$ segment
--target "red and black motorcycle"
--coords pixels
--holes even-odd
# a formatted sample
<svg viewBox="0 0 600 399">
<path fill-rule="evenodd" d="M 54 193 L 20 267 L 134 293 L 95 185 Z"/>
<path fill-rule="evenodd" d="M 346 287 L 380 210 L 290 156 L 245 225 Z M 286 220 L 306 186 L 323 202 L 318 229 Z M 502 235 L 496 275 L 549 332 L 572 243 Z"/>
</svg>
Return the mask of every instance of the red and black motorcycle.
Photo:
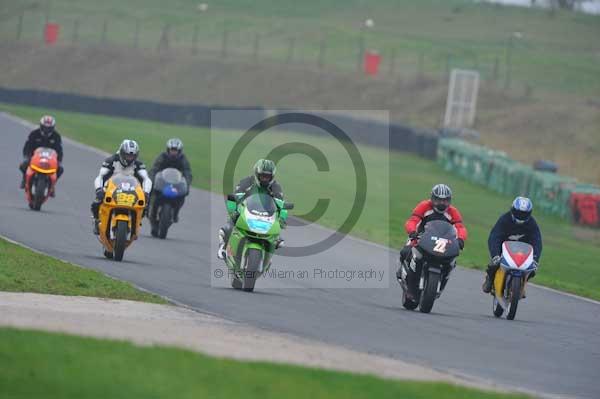
<svg viewBox="0 0 600 399">
<path fill-rule="evenodd" d="M 42 147 L 36 149 L 31 159 L 25 175 L 25 193 L 30 209 L 39 211 L 43 203 L 45 203 L 55 187 L 59 162 L 57 152 L 53 149 Z"/>
</svg>

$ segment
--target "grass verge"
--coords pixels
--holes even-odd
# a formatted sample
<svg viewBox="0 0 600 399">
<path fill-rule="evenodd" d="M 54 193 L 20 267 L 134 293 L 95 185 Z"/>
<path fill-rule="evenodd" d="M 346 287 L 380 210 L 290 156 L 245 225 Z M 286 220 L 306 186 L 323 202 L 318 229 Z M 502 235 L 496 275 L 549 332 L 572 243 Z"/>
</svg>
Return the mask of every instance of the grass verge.
<svg viewBox="0 0 600 399">
<path fill-rule="evenodd" d="M 355 398 L 430 398 L 447 399 L 451 398 L 478 399 L 524 398 L 524 396 L 490 393 L 443 383 L 431 383 L 385 380 L 374 377 L 262 362 L 243 362 L 210 357 L 188 351 L 162 347 L 139 347 L 124 342 L 92 339 L 58 334 L 11 329 L 0 329 L 0 390 L 5 397 L 16 398 L 42 397 L 47 398 L 229 398 L 237 397 L 254 398 Z"/>
<path fill-rule="evenodd" d="M 454 190 L 454 202 L 461 210 L 470 235 L 466 248 L 459 260 L 460 265 L 481 269 L 488 262 L 487 237 L 498 216 L 509 208 L 512 198 L 499 195 L 444 171 L 435 163 L 412 155 L 363 146 L 358 146 L 367 167 L 368 189 L 365 209 L 350 234 L 399 249 L 405 240 L 404 222 L 417 202 L 426 197 L 434 183 L 447 182 Z M 194 172 L 194 186 L 219 192 L 225 161 L 229 152 L 242 133 L 227 131 L 211 132 L 207 129 L 58 111 L 52 112 L 58 119 L 59 129 L 64 135 L 110 152 L 115 151 L 122 138 L 138 139 L 142 152 L 142 159 L 149 163 L 163 148 L 167 138 L 175 136 L 182 138 Z M 288 198 L 297 205 L 293 213 L 297 215 L 308 212 L 314 205 L 317 198 L 331 198 L 332 205 L 317 222 L 328 227 L 337 228 L 348 214 L 354 195 L 354 171 L 341 146 L 329 139 L 313 136 L 278 132 L 274 134 L 261 136 L 247 148 L 240 160 L 236 174 L 238 178 L 249 173 L 254 160 L 267 155 L 271 149 L 282 144 L 302 142 L 314 145 L 325 153 L 330 165 L 330 171 L 326 173 L 317 171 L 313 162 L 306 156 L 291 155 L 280 160 L 278 176 Z M 600 239 L 593 231 L 580 228 L 554 217 L 536 214 L 545 240 L 540 272 L 534 282 L 557 289 L 600 300 L 600 272 L 596 266 L 600 253 Z M 45 109 L 0 104 L 0 109 L 36 122 Z M 15 143 L 15 151 L 20 151 L 21 143 Z M 68 154 L 65 154 L 66 169 L 68 174 Z"/>
<path fill-rule="evenodd" d="M 2 239 L 0 239 L 0 291 L 21 292 L 75 296 L 88 296 L 106 298 L 131 300 L 165 304 L 165 300 L 158 296 L 138 290 L 129 284 L 106 276 L 102 273 L 77 266 L 30 250 Z"/>
</svg>

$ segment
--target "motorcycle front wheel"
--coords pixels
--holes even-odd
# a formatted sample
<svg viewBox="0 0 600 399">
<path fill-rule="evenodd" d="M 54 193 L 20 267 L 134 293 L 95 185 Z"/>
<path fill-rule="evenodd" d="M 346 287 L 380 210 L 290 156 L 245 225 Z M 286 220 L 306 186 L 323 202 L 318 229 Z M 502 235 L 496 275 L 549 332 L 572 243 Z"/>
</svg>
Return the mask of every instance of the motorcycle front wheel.
<svg viewBox="0 0 600 399">
<path fill-rule="evenodd" d="M 255 283 L 258 276 L 258 271 L 262 262 L 262 253 L 259 249 L 251 248 L 247 250 L 246 259 L 246 269 L 242 271 L 243 275 L 242 286 L 242 290 L 248 292 L 252 292 L 254 289 Z"/>
<path fill-rule="evenodd" d="M 116 228 L 116 235 L 114 246 L 114 259 L 117 261 L 122 261 L 127 242 L 128 230 L 128 223 L 123 220 L 118 220 Z"/>
<path fill-rule="evenodd" d="M 170 227 L 172 220 L 173 209 L 171 205 L 167 203 L 162 205 L 160 212 L 160 216 L 158 224 L 158 237 L 161 239 L 165 239 L 167 235 L 169 227 Z"/>
<path fill-rule="evenodd" d="M 521 278 L 513 277 L 511 281 L 510 287 L 509 300 L 509 307 L 507 315 L 507 320 L 512 320 L 515 318 L 519 301 L 521 296 L 521 286 L 522 280 Z"/>
<path fill-rule="evenodd" d="M 423 313 L 430 313 L 434 303 L 437 293 L 438 283 L 440 278 L 439 274 L 432 273 L 428 273 L 427 279 L 424 290 L 421 295 L 421 300 L 419 306 L 419 310 Z"/>
<path fill-rule="evenodd" d="M 37 177 L 32 184 L 32 202 L 31 209 L 38 211 L 42 209 L 41 208 L 46 196 L 46 191 L 48 188 L 47 180 L 45 178 Z"/>
</svg>

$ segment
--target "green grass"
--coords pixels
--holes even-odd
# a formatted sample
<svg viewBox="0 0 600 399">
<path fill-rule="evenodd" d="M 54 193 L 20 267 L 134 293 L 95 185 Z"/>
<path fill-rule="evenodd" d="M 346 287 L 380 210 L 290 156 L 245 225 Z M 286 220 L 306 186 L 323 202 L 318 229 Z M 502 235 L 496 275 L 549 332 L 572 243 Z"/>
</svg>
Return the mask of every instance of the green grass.
<svg viewBox="0 0 600 399">
<path fill-rule="evenodd" d="M 364 33 L 366 48 L 380 50 L 387 70 L 394 51 L 397 72 L 415 74 L 420 54 L 424 55 L 423 69 L 428 73 L 443 74 L 447 65 L 479 69 L 488 78 L 492 77 L 496 59 L 501 78 L 506 71 L 506 53 L 511 32 L 521 32 L 522 37 L 514 41 L 512 49 L 513 79 L 537 88 L 579 94 L 597 94 L 600 89 L 600 63 L 597 40 L 600 35 L 600 17 L 560 11 L 552 15 L 548 11 L 518 7 L 502 7 L 465 0 L 381 0 L 375 3 L 358 0 L 308 0 L 299 2 L 292 0 L 233 0 L 209 2 L 208 13 L 197 12 L 198 0 L 175 0 L 168 2 L 157 0 L 108 0 L 101 2 L 90 0 L 53 0 L 27 9 L 24 13 L 22 39 L 41 40 L 45 17 L 61 24 L 62 41 L 74 41 L 74 21 L 78 20 L 77 41 L 89 44 L 101 42 L 104 22 L 108 20 L 106 42 L 133 46 L 135 34 L 135 21 L 139 21 L 139 46 L 156 50 L 164 24 L 170 24 L 170 45 L 190 51 L 195 25 L 198 29 L 198 46 L 202 52 L 220 53 L 225 26 L 228 33 L 228 52 L 248 56 L 253 53 L 256 34 L 261 36 L 260 52 L 262 57 L 283 60 L 287 58 L 290 39 L 295 38 L 295 60 L 316 65 L 321 44 L 324 40 L 326 64 L 348 69 L 355 69 L 362 23 L 367 17 L 375 20 L 375 26 Z M 0 27 L 0 38 L 13 41 L 17 35 L 19 16 L 27 5 L 6 0 L 0 0 L 3 12 Z"/>
<path fill-rule="evenodd" d="M 427 383 L 379 379 L 375 377 L 261 362 L 243 362 L 210 357 L 184 350 L 160 347 L 138 347 L 128 343 L 14 329 L 0 329 L 0 390 L 5 398 L 112 398 L 179 398 L 226 398 L 243 397 L 248 399 L 287 398 L 374 398 L 448 399 L 452 398 L 475 399 L 525 398 L 526 396 L 491 393 L 443 383 Z"/>
<path fill-rule="evenodd" d="M 54 258 L 37 253 L 25 248 L 0 239 L 0 291 L 21 292 L 75 296 L 89 296 L 105 298 L 132 300 L 163 304 L 167 302 L 160 297 L 139 290 L 127 283 L 110 278 L 99 272 L 80 267 Z"/>
<path fill-rule="evenodd" d="M 403 225 L 416 203 L 426 197 L 434 183 L 447 182 L 454 190 L 454 203 L 461 210 L 469 232 L 469 240 L 458 262 L 463 266 L 482 269 L 488 260 L 487 237 L 498 216 L 509 208 L 512 198 L 499 195 L 444 171 L 434 162 L 411 155 L 362 146 L 361 154 L 367 166 L 368 188 L 366 207 L 351 234 L 400 249 L 406 238 Z M 194 171 L 194 186 L 219 192 L 225 160 L 229 150 L 241 133 L 219 131 L 211 135 L 209 130 L 182 126 L 57 111 L 58 128 L 65 135 L 110 152 L 114 151 L 123 138 L 137 139 L 141 146 L 143 160 L 149 164 L 162 149 L 167 139 L 174 136 L 182 138 Z M 323 138 L 278 132 L 258 139 L 245 152 L 236 171 L 236 178 L 249 174 L 253 160 L 267 154 L 275 145 L 292 142 L 304 142 L 314 145 L 324 152 L 330 163 L 330 172 L 318 172 L 311 160 L 304 156 L 293 155 L 280 160 L 278 176 L 288 199 L 297 204 L 293 214 L 299 215 L 308 212 L 319 198 L 331 198 L 331 205 L 326 213 L 317 223 L 336 229 L 348 213 L 355 190 L 352 164 L 345 156 L 340 145 Z M 597 235 L 586 240 L 574 236 L 586 231 L 554 217 L 536 214 L 545 240 L 540 272 L 535 279 L 536 283 L 600 300 L 600 271 L 597 267 L 597 261 L 600 257 L 600 241 Z M 44 110 L 27 107 L 0 105 L 0 108 L 32 121 L 37 121 Z M 19 150 L 22 143 L 15 143 L 15 151 Z M 68 152 L 65 157 L 68 163 Z"/>
</svg>

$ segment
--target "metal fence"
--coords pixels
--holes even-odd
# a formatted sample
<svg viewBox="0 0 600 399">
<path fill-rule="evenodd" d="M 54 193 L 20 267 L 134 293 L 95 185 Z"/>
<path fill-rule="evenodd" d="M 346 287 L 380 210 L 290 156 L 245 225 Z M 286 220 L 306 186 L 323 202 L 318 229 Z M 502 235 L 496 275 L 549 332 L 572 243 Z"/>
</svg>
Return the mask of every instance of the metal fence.
<svg viewBox="0 0 600 399">
<path fill-rule="evenodd" d="M 453 68 L 476 69 L 481 73 L 482 79 L 495 83 L 500 87 L 508 87 L 511 83 L 511 55 L 514 44 L 512 37 L 496 54 L 482 53 L 474 49 L 460 48 L 414 50 L 409 39 L 398 38 L 391 44 L 376 46 L 371 38 L 371 31 L 363 26 L 354 32 L 341 34 L 334 29 L 296 32 L 285 26 L 275 24 L 271 26 L 242 26 L 226 20 L 213 21 L 208 18 L 196 22 L 164 23 L 111 15 L 75 16 L 54 15 L 50 8 L 42 6 L 15 7 L 0 16 L 0 38 L 7 40 L 42 42 L 44 38 L 46 23 L 55 23 L 59 26 L 58 43 L 64 44 L 121 46 L 164 54 L 210 55 L 224 59 L 233 58 L 261 61 L 274 61 L 284 64 L 302 64 L 322 69 L 329 68 L 351 71 L 363 71 L 365 54 L 370 51 L 377 51 L 381 58 L 377 74 L 389 77 L 399 77 L 418 80 L 427 77 L 446 79 Z"/>
</svg>

